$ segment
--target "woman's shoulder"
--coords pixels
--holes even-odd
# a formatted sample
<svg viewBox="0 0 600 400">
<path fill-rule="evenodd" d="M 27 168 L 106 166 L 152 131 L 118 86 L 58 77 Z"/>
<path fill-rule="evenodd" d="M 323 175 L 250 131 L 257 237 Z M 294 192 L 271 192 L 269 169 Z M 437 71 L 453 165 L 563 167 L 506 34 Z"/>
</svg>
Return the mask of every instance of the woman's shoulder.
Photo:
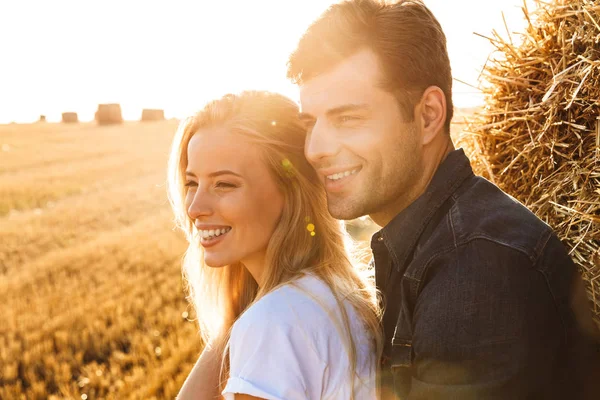
<svg viewBox="0 0 600 400">
<path fill-rule="evenodd" d="M 321 279 L 313 275 L 305 275 L 266 294 L 246 310 L 234 325 L 231 333 L 230 348 L 231 365 L 232 371 L 242 371 L 269 375 L 263 378 L 270 382 L 283 382 L 306 378 L 320 395 L 324 393 L 337 393 L 332 398 L 339 398 L 340 392 L 345 394 L 352 384 L 347 379 L 351 361 L 342 356 L 348 351 L 349 341 L 346 332 L 340 305 L 345 307 L 353 342 L 356 346 L 357 356 L 356 373 L 365 384 L 359 389 L 357 398 L 366 398 L 365 393 L 374 394 L 374 361 L 370 339 L 365 328 L 357 314 L 348 302 L 338 302 L 331 288 Z M 285 379 L 273 379 L 274 374 L 281 369 L 290 373 Z M 341 395 L 347 399 L 351 396 Z M 278 365 L 285 365 L 284 369 Z M 305 387 L 304 383 L 298 387 Z"/>
<path fill-rule="evenodd" d="M 307 328 L 313 324 L 307 322 L 319 320 L 328 316 L 328 310 L 336 300 L 328 286 L 320 279 L 313 275 L 305 275 L 295 280 L 285 284 L 266 294 L 248 308 L 236 322 L 237 326 L 254 326 L 258 323 L 270 323 L 296 326 L 300 322 Z"/>
<path fill-rule="evenodd" d="M 324 352 L 340 346 L 340 335 L 345 336 L 345 320 L 348 324 L 355 343 L 368 346 L 370 337 L 363 322 L 357 312 L 349 303 L 344 301 L 338 302 L 332 290 L 325 282 L 315 275 L 307 274 L 268 293 L 248 308 L 233 325 L 231 336 L 236 340 L 252 338 L 263 335 L 273 335 L 275 331 L 283 335 L 312 342 Z M 345 315 L 342 311 L 340 305 L 344 307 Z"/>
</svg>

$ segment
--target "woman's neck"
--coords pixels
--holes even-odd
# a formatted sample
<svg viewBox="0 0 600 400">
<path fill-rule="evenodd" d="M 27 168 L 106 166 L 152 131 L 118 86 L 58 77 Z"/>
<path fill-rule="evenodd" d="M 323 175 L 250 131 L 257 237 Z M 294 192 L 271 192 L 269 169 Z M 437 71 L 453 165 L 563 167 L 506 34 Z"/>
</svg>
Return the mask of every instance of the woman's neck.
<svg viewBox="0 0 600 400">
<path fill-rule="evenodd" d="M 266 255 L 264 252 L 260 252 L 241 261 L 242 265 L 247 269 L 257 283 L 261 288 L 263 280 L 262 280 L 265 267 L 265 263 Z"/>
</svg>

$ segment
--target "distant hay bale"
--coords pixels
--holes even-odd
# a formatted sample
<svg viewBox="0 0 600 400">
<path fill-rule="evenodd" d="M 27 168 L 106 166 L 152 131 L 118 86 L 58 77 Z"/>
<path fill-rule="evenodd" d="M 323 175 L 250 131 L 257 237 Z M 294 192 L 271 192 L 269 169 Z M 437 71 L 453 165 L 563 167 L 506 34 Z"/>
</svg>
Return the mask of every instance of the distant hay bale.
<svg viewBox="0 0 600 400">
<path fill-rule="evenodd" d="M 600 28 L 600 10 L 595 2 L 583 0 L 536 0 L 536 11 L 523 10 L 529 24 L 520 44 L 514 44 L 511 38 L 504 40 L 495 32 L 491 41 L 499 54 L 485 66 L 482 76 L 481 88 L 485 96 L 485 106 L 456 141 L 466 150 L 476 171 L 522 202 L 555 230 L 569 251 L 584 277 L 597 322 L 600 321 L 600 112 L 600 54 L 598 47 Z"/>
<path fill-rule="evenodd" d="M 160 109 L 142 109 L 141 121 L 161 121 L 165 119 L 164 112 L 164 110 Z"/>
<path fill-rule="evenodd" d="M 77 123 L 78 121 L 78 116 L 76 112 L 66 112 L 62 113 L 62 122 L 65 123 Z M 45 121 L 45 116 L 44 119 Z"/>
<path fill-rule="evenodd" d="M 46 122 L 46 116 L 44 115 L 40 115 L 38 122 Z"/>
<path fill-rule="evenodd" d="M 122 113 L 120 104 L 112 103 L 114 104 L 99 104 L 98 109 L 95 114 L 95 119 L 99 125 L 111 124 L 119 124 L 123 122 Z"/>
</svg>

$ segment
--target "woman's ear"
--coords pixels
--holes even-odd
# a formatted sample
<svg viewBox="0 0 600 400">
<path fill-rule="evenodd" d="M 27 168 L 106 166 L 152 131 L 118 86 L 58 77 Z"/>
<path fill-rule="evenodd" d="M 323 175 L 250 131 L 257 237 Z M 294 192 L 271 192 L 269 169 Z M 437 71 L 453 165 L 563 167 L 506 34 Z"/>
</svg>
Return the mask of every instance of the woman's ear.
<svg viewBox="0 0 600 400">
<path fill-rule="evenodd" d="M 444 132 L 447 113 L 446 112 L 446 100 L 444 92 L 438 86 L 430 86 L 425 90 L 421 99 L 420 105 L 417 109 L 419 114 L 416 116 L 421 119 L 422 133 L 422 145 L 426 145 L 433 141 L 439 134 Z"/>
</svg>

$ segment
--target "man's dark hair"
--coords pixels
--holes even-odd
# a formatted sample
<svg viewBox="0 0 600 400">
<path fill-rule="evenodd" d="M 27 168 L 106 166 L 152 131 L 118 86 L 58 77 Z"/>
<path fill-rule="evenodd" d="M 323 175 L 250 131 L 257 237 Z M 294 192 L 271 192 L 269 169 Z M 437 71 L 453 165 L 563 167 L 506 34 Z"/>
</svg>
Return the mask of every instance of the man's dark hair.
<svg viewBox="0 0 600 400">
<path fill-rule="evenodd" d="M 333 5 L 320 16 L 307 30 L 300 40 L 297 48 L 289 57 L 287 77 L 299 85 L 326 71 L 353 54 L 365 48 L 371 49 L 377 55 L 383 74 L 382 87 L 396 97 L 403 115 L 409 122 L 414 119 L 414 108 L 426 89 L 431 86 L 437 86 L 444 92 L 447 105 L 447 116 L 444 127 L 448 133 L 453 113 L 451 69 L 446 44 L 446 38 L 438 21 L 421 0 L 404 0 L 391 4 L 376 0 L 349 0 Z"/>
</svg>

